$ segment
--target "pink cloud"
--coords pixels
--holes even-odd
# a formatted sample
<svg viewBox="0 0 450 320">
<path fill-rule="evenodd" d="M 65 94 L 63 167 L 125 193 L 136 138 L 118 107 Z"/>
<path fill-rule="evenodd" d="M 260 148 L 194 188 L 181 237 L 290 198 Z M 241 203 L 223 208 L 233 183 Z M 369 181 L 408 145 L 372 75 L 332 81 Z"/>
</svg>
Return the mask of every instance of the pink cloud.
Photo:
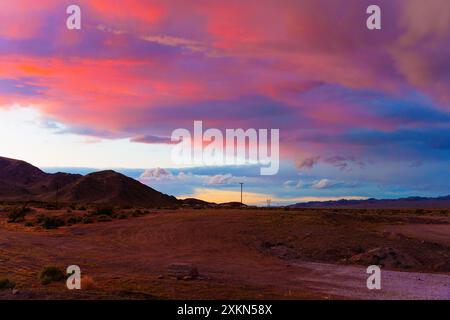
<svg viewBox="0 0 450 320">
<path fill-rule="evenodd" d="M 79 1 L 83 11 L 83 30 L 77 34 L 64 29 L 65 8 L 60 1 L 48 0 L 40 1 L 18 0 L 0 3 L 0 39 L 6 43 L 0 50 L 0 79 L 11 79 L 39 87 L 38 94 L 28 95 L 19 90 L 5 89 L 0 98 L 0 105 L 22 104 L 34 106 L 50 117 L 73 127 L 91 127 L 112 137 L 137 137 L 134 141 L 149 142 L 148 137 L 163 137 L 180 124 L 190 124 L 200 116 L 212 127 L 235 127 L 281 126 L 285 156 L 297 157 L 300 149 L 298 140 L 316 130 L 322 134 L 337 135 L 350 128 L 359 127 L 389 131 L 403 124 L 398 118 L 382 116 L 368 101 L 375 98 L 355 99 L 352 91 L 371 91 L 399 100 L 412 90 L 428 97 L 437 108 L 448 109 L 450 80 L 448 71 L 450 4 L 447 0 L 421 1 L 382 1 L 383 29 L 378 33 L 365 29 L 365 9 L 372 1 L 350 0 L 343 5 L 337 1 L 284 1 L 282 5 L 276 0 L 254 1 L 127 1 L 126 5 L 105 0 Z M 304 156 L 328 150 L 320 141 L 309 141 Z M 337 95 L 327 88 L 342 88 L 343 94 Z M 340 149 L 336 142 L 331 148 Z"/>
</svg>

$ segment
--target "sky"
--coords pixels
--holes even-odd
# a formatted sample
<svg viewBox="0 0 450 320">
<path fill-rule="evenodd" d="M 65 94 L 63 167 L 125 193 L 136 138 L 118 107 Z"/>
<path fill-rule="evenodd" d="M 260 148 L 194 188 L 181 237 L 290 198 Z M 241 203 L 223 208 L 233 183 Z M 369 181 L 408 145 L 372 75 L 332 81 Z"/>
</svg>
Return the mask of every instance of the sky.
<svg viewBox="0 0 450 320">
<path fill-rule="evenodd" d="M 450 2 L 446 0 L 371 1 L 361 0 L 257 0 L 237 1 L 195 0 L 115 0 L 16 0 L 0 2 L 0 156 L 25 160 L 49 172 L 64 171 L 87 173 L 102 169 L 115 169 L 163 192 L 180 197 L 194 197 L 215 202 L 240 201 L 239 182 L 244 182 L 244 203 L 264 205 L 269 198 L 276 205 L 312 200 L 380 198 L 450 195 Z M 202 120 L 205 128 L 280 129 L 280 170 L 275 176 L 260 176 L 258 166 L 175 166 L 170 156 L 173 147 L 168 138 L 176 128 L 192 129 L 194 120 Z M 82 30 L 68 30 L 66 8 L 73 4 L 80 6 L 82 14 Z M 382 30 L 368 30 L 366 8 L 373 3 L 381 7 Z"/>
</svg>

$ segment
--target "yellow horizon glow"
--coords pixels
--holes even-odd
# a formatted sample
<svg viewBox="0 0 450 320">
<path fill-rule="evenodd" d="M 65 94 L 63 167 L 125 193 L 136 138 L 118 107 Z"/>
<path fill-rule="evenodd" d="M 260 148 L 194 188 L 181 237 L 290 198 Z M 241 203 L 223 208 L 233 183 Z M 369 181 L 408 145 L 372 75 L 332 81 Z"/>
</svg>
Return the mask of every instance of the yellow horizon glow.
<svg viewBox="0 0 450 320">
<path fill-rule="evenodd" d="M 267 199 L 271 199 L 272 204 L 274 205 L 278 202 L 289 203 L 295 203 L 315 201 L 335 201 L 344 199 L 351 200 L 365 200 L 369 197 L 353 196 L 331 197 L 310 196 L 300 197 L 279 197 L 269 194 L 250 192 L 243 192 L 243 201 L 245 204 L 258 205 L 267 205 Z M 225 190 L 221 190 L 206 188 L 196 188 L 191 196 L 181 196 L 180 199 L 190 198 L 194 198 L 209 202 L 221 203 L 230 202 L 240 202 L 240 191 Z"/>
</svg>

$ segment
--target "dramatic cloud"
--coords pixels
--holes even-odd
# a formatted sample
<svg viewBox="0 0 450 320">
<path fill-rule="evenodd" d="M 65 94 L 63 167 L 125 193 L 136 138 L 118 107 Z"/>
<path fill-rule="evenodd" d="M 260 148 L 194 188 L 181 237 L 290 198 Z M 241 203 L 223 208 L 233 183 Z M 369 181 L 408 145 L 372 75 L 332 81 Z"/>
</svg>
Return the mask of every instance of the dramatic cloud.
<svg viewBox="0 0 450 320">
<path fill-rule="evenodd" d="M 77 0 L 82 10 L 82 31 L 69 31 L 65 26 L 67 2 L 58 0 L 17 0 L 0 2 L 0 108 L 6 110 L 14 106 L 26 106 L 37 110 L 56 134 L 85 136 L 84 145 L 94 142 L 117 141 L 122 151 L 105 153 L 103 148 L 95 148 L 97 163 L 110 163 L 111 154 L 127 155 L 123 150 L 134 150 L 127 162 L 131 166 L 137 158 L 150 156 L 141 147 L 160 155 L 153 147 L 168 153 L 171 132 L 177 128 L 192 128 L 193 120 L 202 120 L 206 128 L 254 128 L 281 129 L 281 162 L 296 163 L 298 171 L 307 176 L 301 189 L 310 186 L 313 173 L 318 186 L 329 188 L 323 177 L 339 181 L 354 179 L 353 173 L 366 183 L 376 183 L 389 171 L 408 170 L 414 175 L 404 189 L 414 189 L 413 179 L 434 181 L 450 157 L 450 2 L 446 0 L 379 1 L 382 11 L 382 30 L 370 31 L 365 27 L 367 6 L 373 3 L 369 0 L 332 1 L 328 0 L 285 0 L 281 6 L 278 0 L 218 1 L 190 0 L 133 0 L 127 1 Z M 409 175 L 404 171 L 401 178 L 388 177 L 393 191 Z M 222 171 L 190 178 L 208 185 L 208 179 Z M 279 173 L 284 177 L 276 182 L 280 187 L 296 173 Z M 142 179 L 166 179 L 170 176 L 155 172 Z M 88 162 L 92 152 L 76 155 Z M 167 157 L 158 164 L 145 167 L 170 165 Z M 439 190 L 448 190 L 450 185 L 439 182 Z M 52 163 L 53 155 L 48 153 L 46 163 Z M 424 165 L 410 167 L 411 160 Z M 238 172 L 232 172 L 233 177 L 246 176 Z M 221 182 L 228 180 L 223 177 L 211 180 Z M 439 176 L 447 177 L 448 169 Z"/>
</svg>

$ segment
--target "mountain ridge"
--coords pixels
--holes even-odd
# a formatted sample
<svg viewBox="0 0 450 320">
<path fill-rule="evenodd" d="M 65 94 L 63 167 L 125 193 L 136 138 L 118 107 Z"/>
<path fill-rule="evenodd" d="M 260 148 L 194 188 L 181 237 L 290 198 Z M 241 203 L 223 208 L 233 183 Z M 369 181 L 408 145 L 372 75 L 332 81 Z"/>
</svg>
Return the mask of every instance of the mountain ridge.
<svg viewBox="0 0 450 320">
<path fill-rule="evenodd" d="M 27 201 L 93 203 L 105 203 L 117 205 L 131 205 L 154 206 L 178 205 L 179 201 L 175 197 L 164 194 L 131 178 L 112 170 L 106 170 L 83 175 L 59 172 L 51 174 L 47 173 L 24 161 L 4 157 L 0 157 L 0 201 Z"/>
<path fill-rule="evenodd" d="M 423 197 L 415 196 L 393 199 L 381 199 L 371 198 L 364 200 L 349 200 L 345 199 L 328 201 L 314 201 L 289 205 L 290 208 L 347 208 L 349 209 L 353 208 L 358 209 L 405 209 L 409 208 L 420 209 L 446 209 L 450 208 L 450 195 L 445 196 L 435 197 Z"/>
</svg>

